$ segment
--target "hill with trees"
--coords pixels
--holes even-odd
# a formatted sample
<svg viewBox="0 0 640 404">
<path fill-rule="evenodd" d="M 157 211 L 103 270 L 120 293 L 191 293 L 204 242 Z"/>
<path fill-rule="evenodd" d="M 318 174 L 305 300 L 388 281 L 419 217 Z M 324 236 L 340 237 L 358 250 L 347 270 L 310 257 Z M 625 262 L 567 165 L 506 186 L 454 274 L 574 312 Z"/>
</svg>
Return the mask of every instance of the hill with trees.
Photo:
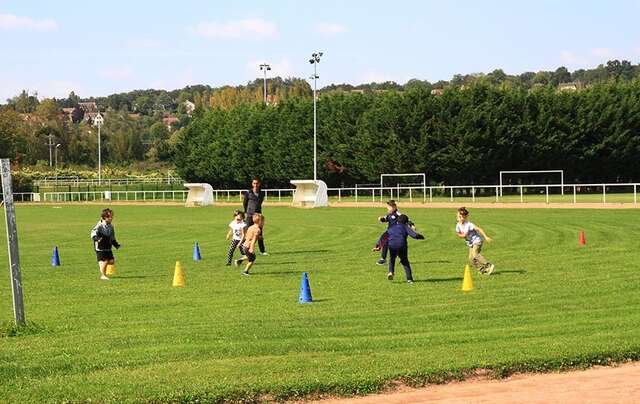
<svg viewBox="0 0 640 404">
<path fill-rule="evenodd" d="M 554 70 L 507 75 L 501 69 L 485 74 L 456 75 L 449 81 L 430 82 L 416 79 L 403 83 L 333 84 L 320 89 L 319 115 L 322 159 L 330 167 L 324 173 L 332 183 L 349 185 L 355 182 L 370 182 L 381 172 L 426 171 L 433 181 L 460 182 L 493 180 L 498 168 L 565 168 L 582 180 L 638 180 L 634 161 L 626 160 L 632 151 L 636 151 L 635 137 L 638 133 L 636 103 L 640 65 L 614 60 L 595 68 L 570 72 L 564 66 Z M 263 172 L 281 186 L 293 177 L 308 177 L 312 92 L 308 83 L 300 78 L 268 79 L 269 107 L 263 106 L 263 79 L 258 79 L 241 86 L 212 87 L 207 85 L 197 85 L 171 91 L 148 89 L 97 97 L 84 98 L 72 92 L 64 99 L 42 99 L 25 91 L 0 106 L 0 154 L 10 157 L 18 165 L 48 165 L 48 136 L 53 134 L 61 166 L 95 166 L 97 162 L 97 136 L 91 120 L 99 110 L 105 117 L 102 135 L 103 162 L 113 165 L 147 164 L 176 165 L 187 178 L 206 180 L 218 185 L 232 186 L 251 174 L 239 164 L 242 156 L 258 154 Z M 604 169 L 591 171 L 583 166 L 598 160 Z M 561 160 L 565 148 L 572 150 L 571 158 Z M 208 148 L 212 157 L 195 157 Z M 460 165 L 471 168 L 467 170 L 456 169 Z"/>
</svg>

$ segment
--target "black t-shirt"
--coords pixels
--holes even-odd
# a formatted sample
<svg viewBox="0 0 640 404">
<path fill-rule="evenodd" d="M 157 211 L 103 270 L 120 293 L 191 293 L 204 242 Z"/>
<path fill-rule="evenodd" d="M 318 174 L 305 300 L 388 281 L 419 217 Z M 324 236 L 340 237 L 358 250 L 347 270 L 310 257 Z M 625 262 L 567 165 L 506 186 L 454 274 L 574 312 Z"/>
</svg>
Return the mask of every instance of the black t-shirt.
<svg viewBox="0 0 640 404">
<path fill-rule="evenodd" d="M 262 213 L 261 209 L 264 198 L 262 191 L 258 191 L 258 194 L 254 193 L 252 188 L 244 193 L 243 204 L 244 210 L 247 215 L 250 215 L 254 213 Z"/>
</svg>

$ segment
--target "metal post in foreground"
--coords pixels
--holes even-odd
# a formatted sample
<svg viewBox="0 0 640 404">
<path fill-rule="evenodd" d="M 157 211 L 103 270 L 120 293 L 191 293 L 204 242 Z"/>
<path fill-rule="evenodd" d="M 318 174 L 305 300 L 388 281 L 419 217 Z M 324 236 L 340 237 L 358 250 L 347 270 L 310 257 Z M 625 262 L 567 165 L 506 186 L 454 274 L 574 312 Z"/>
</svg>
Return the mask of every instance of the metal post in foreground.
<svg viewBox="0 0 640 404">
<path fill-rule="evenodd" d="M 24 308 L 20 267 L 18 241 L 15 211 L 13 202 L 12 183 L 9 159 L 0 159 L 0 174 L 2 178 L 3 196 L 9 255 L 10 276 L 12 289 L 13 301 L 14 317 L 16 325 L 26 325 Z"/>
</svg>

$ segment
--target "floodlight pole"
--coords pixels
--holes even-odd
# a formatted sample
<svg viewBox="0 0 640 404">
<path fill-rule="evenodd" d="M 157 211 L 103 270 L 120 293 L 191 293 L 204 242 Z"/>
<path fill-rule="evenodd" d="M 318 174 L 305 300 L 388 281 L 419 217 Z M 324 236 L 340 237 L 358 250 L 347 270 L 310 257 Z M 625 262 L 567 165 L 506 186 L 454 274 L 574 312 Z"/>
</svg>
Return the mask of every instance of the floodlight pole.
<svg viewBox="0 0 640 404">
<path fill-rule="evenodd" d="M 311 58 L 309 61 L 314 67 L 314 73 L 312 77 L 314 82 L 313 95 L 313 114 L 314 136 L 314 181 L 317 181 L 317 94 L 317 80 L 319 77 L 317 73 L 317 65 L 320 61 L 323 54 L 322 52 L 313 53 Z"/>
<path fill-rule="evenodd" d="M 267 71 L 271 70 L 271 66 L 267 63 L 263 63 L 259 65 L 261 71 L 263 71 L 264 75 L 264 88 L 263 93 L 264 101 L 265 105 L 268 105 L 267 94 Z"/>
<path fill-rule="evenodd" d="M 14 318 L 16 325 L 22 326 L 26 324 L 22 288 L 18 243 L 17 229 L 15 211 L 13 202 L 12 183 L 9 159 L 0 159 L 0 172 L 3 191 L 3 197 L 9 256 L 10 276 L 11 280 L 13 303 Z"/>
<path fill-rule="evenodd" d="M 94 120 L 94 125 L 97 127 L 98 131 L 98 184 L 101 185 L 101 127 L 104 122 L 104 119 L 101 114 L 98 113 Z"/>
</svg>

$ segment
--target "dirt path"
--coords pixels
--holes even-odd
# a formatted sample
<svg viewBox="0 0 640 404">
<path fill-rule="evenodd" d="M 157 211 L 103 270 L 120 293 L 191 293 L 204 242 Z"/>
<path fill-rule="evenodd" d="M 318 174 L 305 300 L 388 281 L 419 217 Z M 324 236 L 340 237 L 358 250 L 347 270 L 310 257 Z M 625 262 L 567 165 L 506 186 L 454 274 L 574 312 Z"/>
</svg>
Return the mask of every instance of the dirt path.
<svg viewBox="0 0 640 404">
<path fill-rule="evenodd" d="M 347 403 L 369 404 L 432 403 L 490 403 L 494 404 L 509 403 L 561 403 L 565 404 L 600 403 L 640 403 L 640 361 L 613 367 L 594 367 L 587 370 L 562 373 L 534 374 L 518 375 L 502 380 L 494 380 L 480 379 L 416 389 L 403 388 L 396 392 L 346 399 L 331 399 L 316 402 L 322 404 Z"/>
</svg>

